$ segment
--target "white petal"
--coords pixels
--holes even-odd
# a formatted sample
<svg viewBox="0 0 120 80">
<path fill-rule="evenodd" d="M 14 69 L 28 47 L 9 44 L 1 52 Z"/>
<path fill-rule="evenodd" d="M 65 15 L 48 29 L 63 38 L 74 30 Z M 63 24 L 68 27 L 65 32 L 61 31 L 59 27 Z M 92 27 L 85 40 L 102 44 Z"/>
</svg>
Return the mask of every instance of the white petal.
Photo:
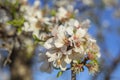
<svg viewBox="0 0 120 80">
<path fill-rule="evenodd" d="M 70 50 L 66 52 L 69 56 L 72 52 L 72 50 Z"/>
<path fill-rule="evenodd" d="M 46 55 L 49 57 L 51 57 L 51 53 L 50 52 L 46 52 Z"/>
<path fill-rule="evenodd" d="M 53 42 L 53 38 L 48 39 L 45 43 L 44 46 L 46 49 L 50 49 L 50 48 L 54 47 Z"/>
<path fill-rule="evenodd" d="M 59 68 L 59 65 L 56 64 L 56 61 L 53 61 L 53 66 L 57 68 Z"/>
<path fill-rule="evenodd" d="M 87 29 L 87 31 L 90 25 L 90 20 L 88 19 L 84 21 L 81 23 L 82 28 Z"/>
<path fill-rule="evenodd" d="M 80 46 L 81 52 L 85 51 L 84 50 L 84 49 L 83 45 Z"/>
<path fill-rule="evenodd" d="M 67 63 L 63 60 L 61 60 L 60 70 L 61 69 L 63 71 L 67 70 L 66 69 L 66 67 Z"/>
<path fill-rule="evenodd" d="M 66 8 L 61 7 L 57 10 L 61 13 L 62 16 L 62 13 L 65 14 L 68 12 L 64 9 Z"/>
<path fill-rule="evenodd" d="M 74 51 L 76 52 L 80 52 L 82 51 L 78 48 L 74 48 Z"/>
<path fill-rule="evenodd" d="M 62 53 L 65 54 L 67 49 L 67 46 L 63 46 L 61 49 Z"/>
<path fill-rule="evenodd" d="M 66 56 L 65 61 L 67 64 L 70 64 L 72 60 L 67 57 L 69 56 Z"/>
<path fill-rule="evenodd" d="M 63 53 L 61 52 L 57 52 L 58 54 L 57 55 L 57 59 L 60 59 L 62 57 Z"/>
<path fill-rule="evenodd" d="M 49 62 L 55 61 L 54 60 L 53 58 L 49 58 L 48 61 Z"/>
<path fill-rule="evenodd" d="M 77 52 L 81 53 L 85 50 L 84 49 L 82 45 L 80 47 L 76 47 L 75 45 L 74 51 Z"/>
<path fill-rule="evenodd" d="M 58 33 L 57 34 L 58 38 L 64 38 L 65 36 L 65 30 L 66 30 L 65 26 L 62 25 L 58 27 Z"/>
<path fill-rule="evenodd" d="M 39 37 L 39 30 L 33 30 L 33 35 L 35 35 L 38 39 Z"/>
<path fill-rule="evenodd" d="M 61 66 L 63 65 L 60 65 L 60 69 L 63 71 L 64 71 L 68 68 Z"/>
<path fill-rule="evenodd" d="M 36 11 L 35 16 L 36 14 L 37 18 L 41 19 L 42 17 L 42 13 L 40 11 Z"/>
<path fill-rule="evenodd" d="M 40 5 L 40 1 L 39 0 L 35 0 L 34 5 L 34 7 L 39 7 Z"/>
<path fill-rule="evenodd" d="M 59 39 L 54 42 L 56 43 L 54 43 L 57 48 L 59 48 L 63 46 L 65 44 L 60 40 Z"/>
<path fill-rule="evenodd" d="M 70 19 L 68 23 L 66 23 L 70 26 L 74 26 L 75 19 L 74 21 L 74 19 Z"/>
<path fill-rule="evenodd" d="M 58 13 L 56 14 L 58 18 L 59 19 L 66 18 L 67 11 L 62 7 L 58 9 Z"/>
<path fill-rule="evenodd" d="M 76 35 L 80 37 L 80 38 L 86 36 L 84 35 L 88 32 L 86 30 L 79 28 L 76 33 Z"/>
<path fill-rule="evenodd" d="M 73 26 L 69 26 L 71 27 L 67 27 L 66 30 L 69 35 L 73 35 Z"/>
<path fill-rule="evenodd" d="M 43 17 L 43 22 L 48 25 L 52 25 L 51 21 L 50 23 L 50 18 L 45 17 L 44 19 Z"/>
<path fill-rule="evenodd" d="M 73 59 L 73 63 L 78 63 L 78 61 L 74 60 Z"/>
<path fill-rule="evenodd" d="M 36 23 L 38 20 L 34 17 L 29 17 L 29 21 L 32 23 Z"/>
<path fill-rule="evenodd" d="M 48 62 L 50 62 L 54 61 L 59 57 L 54 53 L 46 52 L 46 55 L 49 57 Z"/>
<path fill-rule="evenodd" d="M 91 38 L 89 38 L 90 41 L 94 43 L 96 43 L 96 40 Z"/>
<path fill-rule="evenodd" d="M 77 27 L 79 26 L 79 22 L 76 20 L 75 19 L 74 26 Z"/>
<path fill-rule="evenodd" d="M 97 57 L 100 58 L 101 56 L 100 52 L 99 54 L 98 52 Z"/>
<path fill-rule="evenodd" d="M 52 33 L 51 31 L 52 35 L 56 37 L 57 35 L 58 30 L 57 32 L 58 26 L 55 26 L 52 31 Z"/>
<path fill-rule="evenodd" d="M 26 31 L 31 31 L 29 30 L 30 26 L 28 22 L 25 22 L 24 25 L 23 30 Z"/>
</svg>

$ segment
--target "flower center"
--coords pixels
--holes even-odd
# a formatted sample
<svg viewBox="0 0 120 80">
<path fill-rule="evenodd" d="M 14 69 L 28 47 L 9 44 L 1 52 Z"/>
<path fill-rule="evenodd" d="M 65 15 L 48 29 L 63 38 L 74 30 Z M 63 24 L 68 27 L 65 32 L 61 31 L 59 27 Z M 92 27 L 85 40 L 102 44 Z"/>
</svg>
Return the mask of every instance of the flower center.
<svg viewBox="0 0 120 80">
<path fill-rule="evenodd" d="M 70 41 L 66 38 L 62 41 L 64 41 L 65 45 L 69 46 Z"/>
<path fill-rule="evenodd" d="M 60 65 L 61 63 L 60 59 L 57 60 L 57 65 Z"/>
</svg>

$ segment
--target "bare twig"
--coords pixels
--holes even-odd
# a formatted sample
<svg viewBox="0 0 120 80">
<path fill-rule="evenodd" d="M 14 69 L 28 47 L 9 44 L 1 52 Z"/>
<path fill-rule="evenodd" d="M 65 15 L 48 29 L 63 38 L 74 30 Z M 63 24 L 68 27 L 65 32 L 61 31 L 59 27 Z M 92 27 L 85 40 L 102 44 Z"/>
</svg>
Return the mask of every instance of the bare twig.
<svg viewBox="0 0 120 80">
<path fill-rule="evenodd" d="M 76 80 L 76 72 L 75 74 L 74 70 L 71 70 L 71 80 Z M 73 62 L 72 64 L 71 62 L 71 68 L 72 66 Z"/>
</svg>

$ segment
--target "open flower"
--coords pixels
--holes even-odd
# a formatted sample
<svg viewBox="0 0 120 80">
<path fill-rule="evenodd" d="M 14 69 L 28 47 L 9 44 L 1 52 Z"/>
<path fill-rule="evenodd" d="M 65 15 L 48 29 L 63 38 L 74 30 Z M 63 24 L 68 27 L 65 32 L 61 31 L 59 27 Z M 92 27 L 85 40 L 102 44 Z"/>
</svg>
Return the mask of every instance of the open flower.
<svg viewBox="0 0 120 80">
<path fill-rule="evenodd" d="M 47 49 L 47 50 L 46 54 L 48 58 L 48 62 L 52 62 L 54 67 L 59 68 L 64 71 L 66 70 L 66 66 L 68 63 L 69 65 L 71 61 L 72 60 L 68 58 L 68 55 L 72 53 L 69 52 L 65 50 L 67 50 L 67 47 L 66 46 L 60 47 L 62 48 L 57 48 L 54 44 L 54 39 L 53 38 L 49 39 L 45 44 L 44 47 L 48 48 Z"/>
<path fill-rule="evenodd" d="M 94 63 L 96 64 L 86 64 L 87 68 L 88 68 L 90 73 L 93 74 L 97 73 L 98 71 L 99 73 L 99 68 L 98 64 Z"/>
<path fill-rule="evenodd" d="M 62 50 L 57 49 L 59 50 L 55 49 L 51 49 L 47 51 L 46 54 L 48 58 L 48 62 L 53 62 L 53 66 L 57 68 L 59 68 L 64 71 L 66 70 L 66 66 L 67 64 L 64 59 L 65 59 L 64 52 L 63 54 Z"/>
<path fill-rule="evenodd" d="M 55 44 L 56 47 L 59 48 L 65 45 L 68 45 L 69 43 L 68 39 L 68 35 L 66 31 L 65 32 L 66 28 L 62 25 L 58 27 L 57 37 L 54 44 Z"/>
<path fill-rule="evenodd" d="M 60 21 L 63 17 L 64 18 L 68 17 L 66 16 L 67 14 L 67 10 L 66 10 L 62 7 L 58 9 L 58 14 L 57 12 L 56 16 Z"/>
<path fill-rule="evenodd" d="M 57 68 L 62 69 L 60 70 L 65 71 L 67 68 L 67 64 L 69 64 L 74 61 L 81 61 L 85 59 L 86 59 L 86 55 L 87 57 L 87 59 L 91 60 L 96 59 L 96 56 L 98 59 L 99 54 L 98 56 L 99 49 L 96 43 L 96 40 L 91 37 L 87 32 L 89 25 L 90 21 L 88 20 L 86 20 L 80 23 L 76 20 L 75 19 L 71 19 L 66 21 L 65 22 L 58 25 L 56 23 L 58 22 L 56 20 L 55 26 L 52 31 L 52 36 L 54 37 L 52 37 L 45 42 L 44 46 L 47 50 L 46 55 L 48 58 L 48 62 L 51 62 L 54 67 Z M 78 69 L 77 70 L 81 71 L 83 68 L 84 67 L 80 67 L 82 68 L 80 69 L 79 70 L 80 65 L 78 63 L 75 67 L 74 65 L 75 68 L 77 66 Z M 82 65 L 83 66 L 86 64 L 86 60 L 85 62 L 83 61 L 85 63 L 81 63 Z"/>
</svg>

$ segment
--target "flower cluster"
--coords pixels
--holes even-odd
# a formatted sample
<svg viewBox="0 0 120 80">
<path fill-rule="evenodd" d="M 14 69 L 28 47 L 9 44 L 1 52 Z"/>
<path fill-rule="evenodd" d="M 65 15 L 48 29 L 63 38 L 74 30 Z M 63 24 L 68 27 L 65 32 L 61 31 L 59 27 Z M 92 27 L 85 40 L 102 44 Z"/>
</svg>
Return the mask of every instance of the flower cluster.
<svg viewBox="0 0 120 80">
<path fill-rule="evenodd" d="M 33 6 L 28 5 L 26 1 L 25 0 L 23 4 L 20 8 L 20 11 L 24 13 L 23 17 L 24 17 L 26 21 L 24 23 L 23 29 L 24 31 L 28 31 L 29 33 L 29 31 L 34 33 L 32 34 L 38 35 L 40 29 L 40 25 L 38 25 L 39 22 L 42 18 L 42 14 L 40 10 L 38 10 L 40 3 L 41 2 L 37 0 L 35 1 Z"/>
<path fill-rule="evenodd" d="M 47 40 L 44 45 L 44 46 L 47 50 L 46 54 L 48 58 L 48 62 L 52 62 L 54 67 L 59 69 L 63 71 L 65 71 L 67 69 L 67 65 L 72 63 L 72 61 L 74 66 L 74 61 L 80 62 L 82 62 L 77 64 L 82 65 L 79 69 L 83 68 L 83 66 L 84 66 L 88 67 L 85 65 L 90 64 L 87 61 L 92 62 L 92 61 L 96 62 L 91 64 L 93 65 L 98 63 L 93 60 L 97 60 L 100 57 L 99 48 L 96 43 L 96 40 L 91 37 L 87 32 L 90 24 L 90 21 L 88 19 L 80 23 L 78 20 L 72 19 L 73 18 L 68 19 L 68 16 L 64 15 L 58 17 L 58 21 L 54 28 L 52 29 L 51 34 L 52 32 L 52 37 Z M 84 59 L 86 59 L 87 57 L 86 63 L 85 61 L 84 63 Z M 59 12 L 59 10 L 57 14 L 61 13 Z M 66 11 L 62 12 L 65 13 L 65 12 Z M 64 18 L 64 22 L 63 20 Z M 73 67 L 72 69 L 74 69 Z"/>
<path fill-rule="evenodd" d="M 23 13 L 23 18 L 24 16 L 25 21 L 23 25 L 22 30 L 26 32 L 32 32 L 32 35 L 36 37 L 41 40 L 45 40 L 45 38 L 50 34 L 45 33 L 47 32 L 49 31 L 45 31 L 49 29 L 48 28 L 46 25 L 50 23 L 48 23 L 49 18 L 45 17 L 43 17 L 43 13 L 41 9 L 39 8 L 40 6 L 40 1 L 39 0 L 35 0 L 33 6 L 30 6 L 27 2 L 26 0 L 24 2 L 23 0 L 21 7 L 20 8 L 20 12 Z"/>
<path fill-rule="evenodd" d="M 90 25 L 90 20 L 87 19 L 81 22 L 77 21 L 79 20 L 74 19 L 74 13 L 76 13 L 76 11 L 74 11 L 74 9 L 70 11 L 71 10 L 66 10 L 65 8 L 61 7 L 56 11 L 54 16 L 48 17 L 44 17 L 44 15 L 41 9 L 39 9 L 40 3 L 40 1 L 38 0 L 35 1 L 33 6 L 32 7 L 27 4 L 26 0 L 24 0 L 20 8 L 20 12 L 22 12 L 24 17 L 25 21 L 22 28 L 25 32 L 32 32 L 32 34 L 36 36 L 38 40 L 44 40 L 44 45 L 43 45 L 47 50 L 44 55 L 42 54 L 39 55 L 45 58 L 43 59 L 45 63 L 42 65 L 41 69 L 43 69 L 42 71 L 50 72 L 51 71 L 49 67 L 48 67 L 49 66 L 54 68 L 57 69 L 61 69 L 59 70 L 64 71 L 68 70 L 67 64 L 68 65 L 72 64 L 70 69 L 74 71 L 75 73 L 83 71 L 85 66 L 88 68 L 91 73 L 96 73 L 98 70 L 98 58 L 100 57 L 99 48 L 97 45 L 96 40 L 91 37 L 88 33 L 88 29 Z M 45 70 L 48 68 L 49 68 L 49 71 Z M 48 66 L 47 66 L 44 64 L 47 63 Z"/>
</svg>

